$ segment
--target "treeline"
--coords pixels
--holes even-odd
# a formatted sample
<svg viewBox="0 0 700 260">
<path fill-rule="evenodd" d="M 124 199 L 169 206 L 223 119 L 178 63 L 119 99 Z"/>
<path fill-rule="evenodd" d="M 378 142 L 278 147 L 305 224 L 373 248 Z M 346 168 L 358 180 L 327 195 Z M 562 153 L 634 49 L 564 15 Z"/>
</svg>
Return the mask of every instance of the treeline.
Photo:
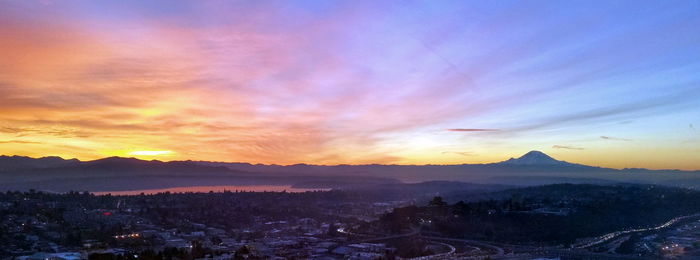
<svg viewBox="0 0 700 260">
<path fill-rule="evenodd" d="M 424 231 L 438 232 L 446 236 L 487 240 L 510 243 L 540 243 L 569 245 L 579 238 L 596 236 L 619 230 L 656 226 L 678 216 L 700 213 L 700 192 L 684 189 L 644 185 L 624 185 L 610 186 L 558 184 L 505 191 L 509 196 L 505 199 L 470 202 L 461 202 L 451 205 L 436 203 L 439 199 L 424 207 L 409 207 L 397 209 L 383 216 L 379 221 L 380 226 L 391 232 L 400 232 L 412 226 L 422 225 Z"/>
</svg>

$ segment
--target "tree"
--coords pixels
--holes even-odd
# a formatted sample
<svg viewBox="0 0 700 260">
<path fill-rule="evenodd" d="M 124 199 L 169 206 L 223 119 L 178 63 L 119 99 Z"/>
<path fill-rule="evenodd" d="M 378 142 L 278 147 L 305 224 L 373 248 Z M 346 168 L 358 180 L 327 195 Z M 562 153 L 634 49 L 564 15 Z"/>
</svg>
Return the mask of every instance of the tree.
<svg viewBox="0 0 700 260">
<path fill-rule="evenodd" d="M 429 203 L 430 206 L 442 207 L 447 206 L 447 203 L 443 201 L 443 198 L 439 196 L 437 196 L 433 198 Z"/>
<path fill-rule="evenodd" d="M 250 248 L 246 245 L 245 245 L 236 250 L 236 251 L 233 258 L 237 260 L 242 259 L 247 259 L 251 253 L 251 252 Z"/>
</svg>

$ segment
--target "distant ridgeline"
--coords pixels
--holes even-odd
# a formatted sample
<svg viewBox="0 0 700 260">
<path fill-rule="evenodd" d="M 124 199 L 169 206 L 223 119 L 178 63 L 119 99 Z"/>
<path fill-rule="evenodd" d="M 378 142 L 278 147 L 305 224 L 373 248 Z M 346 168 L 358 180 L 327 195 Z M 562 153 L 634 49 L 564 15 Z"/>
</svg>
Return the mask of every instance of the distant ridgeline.
<svg viewBox="0 0 700 260">
<path fill-rule="evenodd" d="M 629 169 L 615 169 L 590 166 L 560 161 L 538 151 L 532 151 L 518 158 L 512 158 L 500 163 L 448 165 L 335 165 L 331 166 L 298 164 L 292 166 L 196 161 L 148 161 L 131 158 L 112 157 L 91 161 L 67 160 L 57 157 L 32 158 L 19 156 L 0 156 L 0 190 L 24 190 L 33 189 L 60 192 L 73 190 L 108 191 L 136 190 L 191 186 L 234 185 L 291 185 L 302 188 L 353 188 L 404 182 L 449 181 L 489 184 L 524 185 L 537 185 L 557 183 L 587 183 L 596 184 L 635 183 L 654 184 L 692 188 L 700 188 L 700 171 Z"/>
</svg>

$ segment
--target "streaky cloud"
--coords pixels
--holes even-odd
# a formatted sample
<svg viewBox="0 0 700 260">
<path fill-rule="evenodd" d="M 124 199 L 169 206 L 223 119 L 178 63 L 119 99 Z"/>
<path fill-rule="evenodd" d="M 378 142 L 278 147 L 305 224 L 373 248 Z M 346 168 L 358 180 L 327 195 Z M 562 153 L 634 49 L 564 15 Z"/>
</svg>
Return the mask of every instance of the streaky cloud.
<svg viewBox="0 0 700 260">
<path fill-rule="evenodd" d="M 600 138 L 605 140 L 622 141 L 633 141 L 632 139 L 622 138 L 606 136 L 600 136 Z"/>
<path fill-rule="evenodd" d="M 464 156 L 475 156 L 476 154 L 472 152 L 467 152 L 451 151 L 445 151 L 441 153 L 444 154 L 454 154 Z"/>
<path fill-rule="evenodd" d="M 452 129 L 447 129 L 447 131 L 456 132 L 488 132 L 501 131 L 498 129 L 490 129 L 472 128 L 450 128 Z"/>
<path fill-rule="evenodd" d="M 583 150 L 586 148 L 572 146 L 562 145 L 553 145 L 552 148 L 559 149 L 577 150 Z"/>
<path fill-rule="evenodd" d="M 698 106 L 698 96 L 700 96 L 700 89 L 691 89 L 689 90 L 684 90 L 661 96 L 620 104 L 605 106 L 575 113 L 554 116 L 538 120 L 531 120 L 535 123 L 524 124 L 507 130 L 509 132 L 517 132 L 544 129 L 565 125 L 571 125 L 575 123 L 592 122 L 608 122 L 615 119 L 624 118 L 639 117 L 648 114 L 658 113 L 658 111 L 680 109 Z"/>
<path fill-rule="evenodd" d="M 11 140 L 7 141 L 0 141 L 0 144 L 14 144 L 12 143 L 19 144 L 41 144 L 41 142 L 32 141 L 16 140 Z"/>
</svg>

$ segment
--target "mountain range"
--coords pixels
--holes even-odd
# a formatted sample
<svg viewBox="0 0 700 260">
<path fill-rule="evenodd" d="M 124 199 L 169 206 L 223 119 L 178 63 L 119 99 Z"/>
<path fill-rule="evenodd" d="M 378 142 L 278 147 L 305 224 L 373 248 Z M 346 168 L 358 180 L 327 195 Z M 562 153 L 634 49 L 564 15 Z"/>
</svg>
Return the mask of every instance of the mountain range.
<svg viewBox="0 0 700 260">
<path fill-rule="evenodd" d="M 498 163 L 447 165 L 383 165 L 379 164 L 359 165 L 311 165 L 307 164 L 283 165 L 273 165 L 200 161 L 149 161 L 132 158 L 112 157 L 89 161 L 51 157 L 34 158 L 19 156 L 0 156 L 0 190 L 16 190 L 37 189 L 61 192 L 71 190 L 108 191 L 115 190 L 131 190 L 204 185 L 292 185 L 300 187 L 333 188 L 394 183 L 414 183 L 430 181 L 447 181 L 486 184 L 533 185 L 556 183 L 646 183 L 696 188 L 700 187 L 700 171 L 629 169 L 616 169 L 590 166 L 557 160 L 539 151 L 531 151 L 518 158 L 512 158 Z"/>
</svg>

